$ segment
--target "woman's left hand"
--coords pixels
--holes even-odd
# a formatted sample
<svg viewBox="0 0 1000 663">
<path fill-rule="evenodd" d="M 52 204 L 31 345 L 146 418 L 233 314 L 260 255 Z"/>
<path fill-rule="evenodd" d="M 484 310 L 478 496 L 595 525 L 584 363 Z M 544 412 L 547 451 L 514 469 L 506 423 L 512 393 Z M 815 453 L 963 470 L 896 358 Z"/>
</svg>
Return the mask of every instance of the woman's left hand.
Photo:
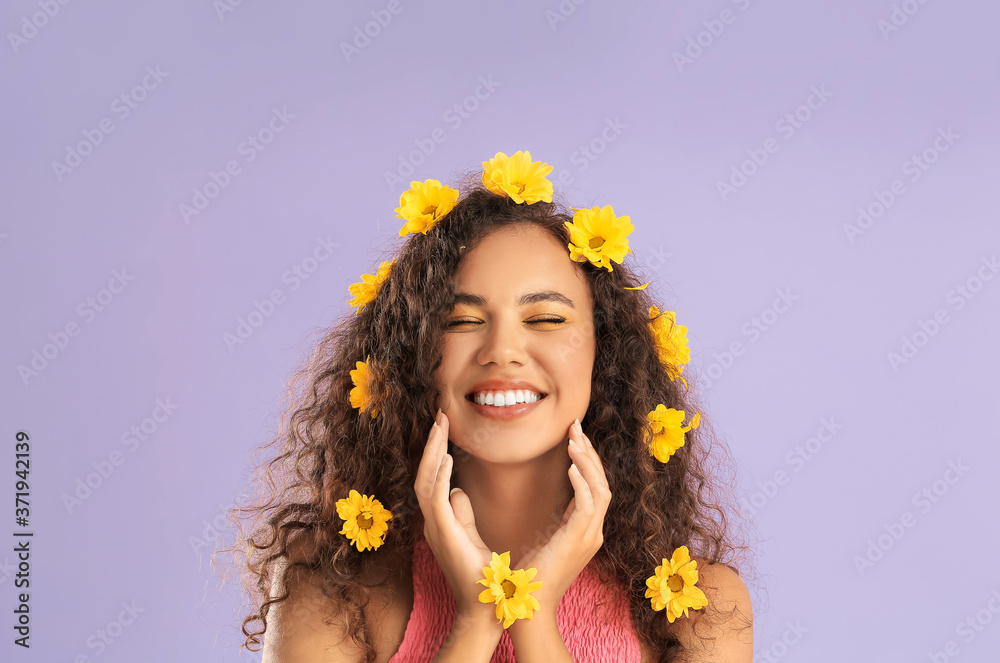
<svg viewBox="0 0 1000 663">
<path fill-rule="evenodd" d="M 580 426 L 575 422 L 569 426 L 569 454 L 575 466 L 571 466 L 568 473 L 575 493 L 567 508 L 558 529 L 542 547 L 529 552 L 517 562 L 517 568 L 537 568 L 537 573 L 531 582 L 542 582 L 542 588 L 532 593 L 539 602 L 541 615 L 554 622 L 558 605 L 567 590 L 603 544 L 603 522 L 612 496 L 600 458 Z"/>
</svg>

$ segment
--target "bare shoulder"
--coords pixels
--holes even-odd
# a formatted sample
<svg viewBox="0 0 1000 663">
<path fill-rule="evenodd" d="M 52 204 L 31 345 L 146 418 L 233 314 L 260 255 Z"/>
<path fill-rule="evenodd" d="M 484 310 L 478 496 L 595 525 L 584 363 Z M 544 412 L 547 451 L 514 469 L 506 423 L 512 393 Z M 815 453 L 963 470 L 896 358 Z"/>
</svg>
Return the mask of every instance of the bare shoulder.
<svg viewBox="0 0 1000 663">
<path fill-rule="evenodd" d="M 675 633 L 688 653 L 688 663 L 714 662 L 737 663 L 753 663 L 753 614 L 751 597 L 745 583 L 736 571 L 721 563 L 710 564 L 705 560 L 697 559 L 698 581 L 697 585 L 705 594 L 709 602 L 708 607 L 697 610 L 689 610 L 688 617 L 682 617 L 675 622 Z"/>
<path fill-rule="evenodd" d="M 305 580 L 291 580 L 289 587 L 289 596 L 284 602 L 273 604 L 268 615 L 268 627 L 264 637 L 262 663 L 334 663 L 364 661 L 363 648 L 355 643 L 348 633 L 348 619 L 345 613 L 313 583 Z M 400 579 L 386 582 L 382 585 L 371 587 L 371 600 L 365 611 L 365 620 L 372 632 L 374 646 L 377 652 L 376 663 L 388 662 L 401 644 L 412 605 L 412 588 Z M 283 558 L 276 569 L 276 586 L 287 563 Z M 284 590 L 277 585 L 271 595 L 280 596 Z M 365 583 L 375 580 L 369 577 Z"/>
</svg>

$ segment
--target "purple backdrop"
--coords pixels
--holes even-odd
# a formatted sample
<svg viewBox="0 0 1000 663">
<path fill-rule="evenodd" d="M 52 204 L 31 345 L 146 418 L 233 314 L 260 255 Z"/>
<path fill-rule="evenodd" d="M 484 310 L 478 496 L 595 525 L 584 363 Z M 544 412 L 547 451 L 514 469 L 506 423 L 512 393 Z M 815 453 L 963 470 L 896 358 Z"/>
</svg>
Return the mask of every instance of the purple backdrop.
<svg viewBox="0 0 1000 663">
<path fill-rule="evenodd" d="M 998 5 L 983 0 L 957 3 L 902 1 L 617 3 L 575 0 L 481 4 L 390 1 L 341 4 L 215 0 L 150 3 L 14 0 L 2 8 L 3 135 L 0 240 L 3 324 L 4 543 L 0 545 L 0 659 L 21 661 L 233 661 L 261 657 L 239 651 L 240 593 L 234 584 L 220 588 L 209 557 L 227 538 L 216 525 L 248 484 L 250 449 L 263 442 L 276 419 L 283 382 L 321 329 L 351 309 L 347 289 L 395 248 L 401 223 L 392 212 L 411 179 L 448 178 L 502 151 L 526 150 L 555 167 L 551 179 L 575 206 L 611 204 L 634 221 L 633 254 L 660 300 L 690 329 L 691 373 L 710 402 L 706 412 L 740 463 L 744 508 L 759 528 L 761 586 L 754 586 L 757 660 L 992 660 L 1000 646 L 1000 537 L 995 524 L 1000 320 L 1000 232 L 997 228 Z M 15 521 L 17 431 L 30 434 L 29 524 Z M 14 645 L 19 592 L 30 591 L 30 650 Z M 18 545 L 30 539 L 30 588 L 18 588 Z"/>
</svg>

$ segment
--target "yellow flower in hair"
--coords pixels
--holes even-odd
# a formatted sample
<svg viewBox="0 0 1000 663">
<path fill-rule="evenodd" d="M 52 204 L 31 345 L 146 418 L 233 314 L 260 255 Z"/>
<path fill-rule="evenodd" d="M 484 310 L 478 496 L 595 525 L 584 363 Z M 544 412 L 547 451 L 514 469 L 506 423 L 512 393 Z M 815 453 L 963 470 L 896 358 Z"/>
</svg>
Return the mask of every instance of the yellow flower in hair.
<svg viewBox="0 0 1000 663">
<path fill-rule="evenodd" d="M 532 619 L 534 610 L 540 610 L 539 601 L 529 593 L 542 588 L 542 582 L 529 582 L 536 576 L 537 568 L 510 570 L 510 551 L 500 555 L 493 551 L 490 567 L 483 567 L 484 577 L 476 582 L 487 587 L 479 595 L 479 601 L 485 603 L 496 603 L 496 617 L 503 620 L 503 628 L 507 629 L 516 619 Z"/>
<path fill-rule="evenodd" d="M 648 413 L 647 418 L 653 425 L 653 437 L 648 443 L 650 454 L 654 456 L 661 462 L 666 463 L 669 459 L 685 442 L 685 433 L 698 427 L 700 423 L 700 412 L 692 416 L 687 427 L 681 426 L 686 415 L 684 411 L 666 407 L 662 404 L 658 404 L 654 410 Z"/>
<path fill-rule="evenodd" d="M 483 185 L 494 194 L 508 196 L 517 203 L 532 204 L 540 201 L 552 203 L 553 184 L 545 177 L 553 170 L 552 166 L 540 161 L 532 162 L 529 151 L 519 151 L 508 157 L 504 152 L 498 152 L 494 158 L 483 162 Z"/>
<path fill-rule="evenodd" d="M 389 275 L 391 268 L 395 264 L 396 258 L 389 262 L 382 261 L 375 275 L 365 274 L 362 275 L 362 282 L 353 284 L 349 288 L 349 292 L 354 298 L 349 301 L 350 305 L 358 307 L 356 313 L 360 313 L 361 308 L 374 300 L 381 285 Z"/>
<path fill-rule="evenodd" d="M 647 587 L 645 597 L 650 598 L 653 609 L 657 611 L 667 608 L 667 620 L 672 623 L 681 616 L 688 617 L 688 609 L 699 609 L 708 605 L 708 599 L 702 590 L 695 586 L 698 580 L 697 561 L 690 559 L 687 546 L 681 546 L 675 550 L 670 560 L 662 558 L 662 565 L 657 566 L 653 575 L 646 580 Z"/>
<path fill-rule="evenodd" d="M 425 234 L 444 216 L 454 207 L 460 194 L 457 190 L 434 179 L 429 179 L 423 182 L 411 181 L 411 189 L 401 195 L 399 207 L 395 209 L 397 217 L 404 219 L 406 223 L 399 231 L 399 236 L 404 236 L 408 233 L 421 233 Z"/>
<path fill-rule="evenodd" d="M 354 386 L 350 393 L 350 398 L 352 407 L 359 408 L 359 412 L 370 411 L 371 416 L 374 417 L 378 415 L 378 408 L 371 395 L 370 387 L 372 379 L 370 367 L 368 363 L 359 361 L 356 364 L 356 369 L 349 372 Z"/>
<path fill-rule="evenodd" d="M 569 230 L 571 242 L 568 246 L 571 259 L 578 262 L 589 261 L 598 267 L 606 268 L 609 272 L 613 271 L 612 260 L 620 264 L 631 250 L 628 243 L 628 237 L 634 228 L 628 216 L 616 217 L 611 206 L 607 205 L 602 208 L 579 209 L 573 208 L 575 212 L 572 223 L 564 222 Z"/>
<path fill-rule="evenodd" d="M 382 538 L 388 529 L 387 523 L 392 517 L 391 512 L 383 507 L 380 501 L 371 496 L 363 495 L 352 488 L 348 498 L 338 500 L 336 507 L 339 517 L 346 522 L 339 533 L 345 535 L 357 548 L 359 552 L 368 549 L 376 550 L 383 542 Z"/>
<path fill-rule="evenodd" d="M 680 379 L 686 388 L 688 383 L 681 375 L 682 367 L 690 361 L 690 351 L 687 345 L 686 333 L 688 327 L 676 324 L 674 311 L 663 311 L 662 316 L 657 306 L 650 306 L 649 313 L 649 322 L 655 341 L 660 360 L 664 366 L 671 380 Z"/>
</svg>

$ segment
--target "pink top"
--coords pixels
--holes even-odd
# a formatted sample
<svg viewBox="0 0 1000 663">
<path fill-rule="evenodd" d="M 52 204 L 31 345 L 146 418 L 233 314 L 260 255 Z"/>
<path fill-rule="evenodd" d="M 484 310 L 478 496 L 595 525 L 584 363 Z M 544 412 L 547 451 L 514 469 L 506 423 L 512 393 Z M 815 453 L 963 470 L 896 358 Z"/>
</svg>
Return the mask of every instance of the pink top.
<svg viewBox="0 0 1000 663">
<path fill-rule="evenodd" d="M 576 662 L 621 661 L 639 662 L 641 658 L 639 644 L 628 614 L 628 603 L 624 599 L 606 603 L 606 613 L 598 609 L 601 583 L 592 564 L 588 564 L 567 590 L 557 609 L 557 626 L 571 656 Z M 427 542 L 420 537 L 415 548 L 412 562 L 414 602 L 402 643 L 390 663 L 424 663 L 434 659 L 447 637 L 456 616 L 456 603 L 450 587 Z M 490 663 L 515 663 L 514 648 L 508 633 L 505 629 Z"/>
</svg>

